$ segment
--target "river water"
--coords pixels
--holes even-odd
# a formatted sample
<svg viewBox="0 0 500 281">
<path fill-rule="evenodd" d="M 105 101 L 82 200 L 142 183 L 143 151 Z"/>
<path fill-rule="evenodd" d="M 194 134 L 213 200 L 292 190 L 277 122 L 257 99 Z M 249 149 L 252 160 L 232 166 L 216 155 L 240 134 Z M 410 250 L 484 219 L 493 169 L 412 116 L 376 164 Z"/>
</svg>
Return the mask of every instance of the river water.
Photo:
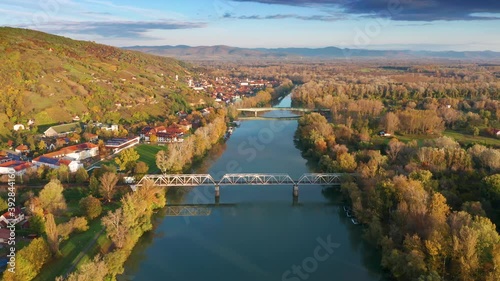
<svg viewBox="0 0 500 281">
<path fill-rule="evenodd" d="M 249 281 L 314 280 L 363 281 L 382 280 L 379 257 L 373 249 L 362 241 L 362 227 L 351 223 L 342 209 L 339 192 L 334 189 L 317 186 L 300 186 L 298 202 L 293 201 L 292 186 L 221 186 L 219 203 L 215 207 L 214 187 L 170 189 L 167 196 L 169 204 L 194 204 L 202 210 L 200 216 L 167 216 L 167 210 L 158 212 L 154 229 L 142 237 L 125 265 L 126 272 L 119 280 L 161 281 L 234 280 Z M 193 173 L 210 173 L 216 180 L 226 173 L 288 173 L 293 179 L 297 179 L 304 173 L 314 172 L 314 168 L 308 163 L 294 143 L 293 138 L 297 125 L 297 120 L 249 120 L 241 123 L 227 142 L 215 148 Z M 290 107 L 290 99 L 288 95 L 276 106 Z M 267 112 L 265 116 L 284 116 L 292 112 Z"/>
</svg>

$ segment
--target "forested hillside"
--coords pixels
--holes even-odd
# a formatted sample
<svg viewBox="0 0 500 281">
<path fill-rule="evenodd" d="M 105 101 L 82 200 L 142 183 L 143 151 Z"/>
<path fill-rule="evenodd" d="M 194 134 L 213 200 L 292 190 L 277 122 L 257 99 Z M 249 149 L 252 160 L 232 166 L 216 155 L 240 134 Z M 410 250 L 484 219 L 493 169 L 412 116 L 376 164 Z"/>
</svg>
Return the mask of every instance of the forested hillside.
<svg viewBox="0 0 500 281">
<path fill-rule="evenodd" d="M 184 81 L 190 74 L 188 66 L 177 60 L 135 52 L 89 42 L 72 40 L 67 38 L 30 30 L 10 28 L 0 28 L 0 104 L 0 134 L 4 140 L 15 123 L 25 123 L 30 119 L 35 119 L 36 126 L 69 121 L 76 115 L 84 120 L 93 120 L 105 122 L 117 122 L 122 119 L 132 122 L 141 121 L 160 115 L 165 115 L 186 107 L 192 102 L 198 102 L 202 97 L 189 89 Z"/>
</svg>

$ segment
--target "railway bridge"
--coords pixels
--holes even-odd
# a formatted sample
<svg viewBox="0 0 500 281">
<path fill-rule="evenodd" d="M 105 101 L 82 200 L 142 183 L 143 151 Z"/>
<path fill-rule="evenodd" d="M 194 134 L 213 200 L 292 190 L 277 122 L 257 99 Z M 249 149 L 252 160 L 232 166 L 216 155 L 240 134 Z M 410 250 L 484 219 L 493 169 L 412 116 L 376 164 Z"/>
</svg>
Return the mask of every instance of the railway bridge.
<svg viewBox="0 0 500 281">
<path fill-rule="evenodd" d="M 284 173 L 272 173 L 268 174 L 260 173 L 243 173 L 231 174 L 225 174 L 221 179 L 215 179 L 209 174 L 152 174 L 146 175 L 135 184 L 130 186 L 134 191 L 141 187 L 147 181 L 151 181 L 154 185 L 162 187 L 182 187 L 205 186 L 214 186 L 216 201 L 220 196 L 220 186 L 239 185 L 256 185 L 265 186 L 288 185 L 293 187 L 292 192 L 294 198 L 298 197 L 299 191 L 299 185 L 306 186 L 317 185 L 325 186 L 340 185 L 343 177 L 352 174 L 344 173 L 308 173 L 304 174 L 297 179 L 292 179 L 292 177 Z"/>
</svg>

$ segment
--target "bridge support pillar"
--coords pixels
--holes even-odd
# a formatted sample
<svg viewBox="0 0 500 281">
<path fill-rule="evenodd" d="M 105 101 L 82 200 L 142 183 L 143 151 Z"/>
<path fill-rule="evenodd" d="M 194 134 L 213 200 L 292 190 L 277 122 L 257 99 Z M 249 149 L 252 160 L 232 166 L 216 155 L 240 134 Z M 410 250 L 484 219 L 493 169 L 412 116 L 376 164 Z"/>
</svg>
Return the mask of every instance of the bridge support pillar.
<svg viewBox="0 0 500 281">
<path fill-rule="evenodd" d="M 215 200 L 218 204 L 218 202 L 220 198 L 220 189 L 219 185 L 215 185 Z"/>
<path fill-rule="evenodd" d="M 258 113 L 259 112 L 255 111 L 254 112 L 255 117 L 258 117 Z"/>
<path fill-rule="evenodd" d="M 299 189 L 298 185 L 294 185 L 293 188 L 293 196 L 294 198 L 298 197 L 299 193 Z"/>
</svg>

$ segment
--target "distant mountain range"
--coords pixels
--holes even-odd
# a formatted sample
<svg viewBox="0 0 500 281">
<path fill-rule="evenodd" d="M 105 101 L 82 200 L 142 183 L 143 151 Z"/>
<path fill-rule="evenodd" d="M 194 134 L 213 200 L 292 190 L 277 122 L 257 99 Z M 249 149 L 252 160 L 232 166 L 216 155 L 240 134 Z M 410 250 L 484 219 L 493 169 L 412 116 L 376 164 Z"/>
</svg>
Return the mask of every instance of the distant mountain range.
<svg viewBox="0 0 500 281">
<path fill-rule="evenodd" d="M 281 60 L 304 59 L 312 59 L 377 58 L 404 59 L 435 58 L 443 59 L 478 60 L 500 60 L 500 52 L 486 51 L 422 51 L 400 50 L 379 50 L 355 49 L 331 47 L 317 48 L 241 48 L 222 45 L 212 46 L 200 46 L 194 47 L 183 45 L 174 46 L 166 45 L 164 46 L 138 46 L 124 47 L 124 49 L 134 50 L 157 55 L 174 57 L 179 59 L 192 60 L 200 60 L 204 59 L 217 60 L 256 59 L 274 59 Z"/>
</svg>

